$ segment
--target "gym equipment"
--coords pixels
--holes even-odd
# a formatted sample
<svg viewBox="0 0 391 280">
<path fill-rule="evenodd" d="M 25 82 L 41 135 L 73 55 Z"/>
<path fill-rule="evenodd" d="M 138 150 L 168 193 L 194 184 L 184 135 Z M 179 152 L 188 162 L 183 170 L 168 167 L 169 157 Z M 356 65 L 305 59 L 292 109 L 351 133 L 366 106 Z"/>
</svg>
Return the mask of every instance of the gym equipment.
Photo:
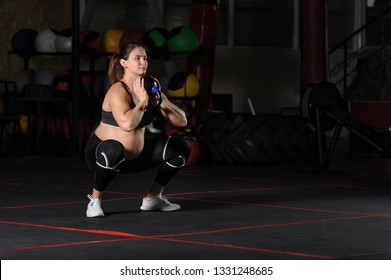
<svg viewBox="0 0 391 280">
<path fill-rule="evenodd" d="M 35 46 L 35 39 L 38 33 L 38 32 L 32 29 L 21 29 L 16 32 L 13 36 L 11 42 L 12 49 L 13 49 L 15 53 L 16 53 L 22 57 L 26 58 L 30 57 L 34 55 L 36 51 Z"/>
<path fill-rule="evenodd" d="M 316 132 L 319 164 L 321 168 L 327 168 L 331 162 L 332 156 L 335 150 L 338 139 L 341 133 L 342 128 L 345 127 L 352 133 L 356 135 L 361 139 L 371 145 L 380 156 L 387 157 L 391 155 L 391 131 L 379 129 L 366 126 L 357 121 L 352 118 L 347 109 L 347 101 L 344 100 L 335 84 L 325 81 L 310 83 L 303 92 L 301 103 L 301 114 L 306 120 L 309 127 Z M 327 148 L 324 132 L 334 128 L 334 132 Z"/>
<path fill-rule="evenodd" d="M 315 133 L 307 127 L 300 115 L 283 115 L 279 113 L 259 113 L 255 115 L 250 114 L 236 113 L 209 112 L 202 117 L 196 131 L 195 135 L 199 141 L 203 152 L 202 157 L 207 161 L 218 163 L 222 163 L 248 165 L 291 165 L 298 164 L 303 165 L 316 163 L 315 154 Z"/>
<path fill-rule="evenodd" d="M 194 30 L 187 26 L 179 26 L 172 29 L 169 33 L 167 41 L 167 48 L 170 53 L 182 53 L 186 54 L 194 52 L 198 49 L 200 44 L 199 39 L 197 35 Z"/>
<path fill-rule="evenodd" d="M 144 87 L 146 90 L 149 97 L 148 103 L 148 107 L 149 107 L 153 109 L 159 107 L 162 101 L 162 96 L 161 92 L 160 85 L 157 80 L 150 76 L 144 76 Z"/>
<path fill-rule="evenodd" d="M 37 52 L 43 52 L 52 53 L 56 52 L 55 43 L 56 33 L 58 33 L 54 30 L 50 28 L 46 28 L 38 32 L 38 33 L 35 39 L 35 47 Z"/>
<path fill-rule="evenodd" d="M 199 94 L 200 86 L 198 79 L 194 74 L 185 72 L 186 71 L 182 71 L 178 72 L 172 76 L 168 83 L 168 87 L 167 92 L 170 97 L 195 97 Z"/>
<path fill-rule="evenodd" d="M 55 77 L 57 76 L 57 72 L 53 69 L 47 68 L 43 68 L 38 70 L 37 70 L 34 77 L 34 84 L 39 85 L 54 85 Z"/>
<path fill-rule="evenodd" d="M 309 128 L 315 131 L 316 129 L 316 119 L 314 118 L 317 108 L 316 104 L 329 107 L 334 106 L 341 108 L 343 110 L 347 110 L 345 103 L 339 91 L 335 85 L 331 83 L 324 82 L 317 84 L 315 83 L 308 86 L 305 90 L 302 97 L 301 105 L 301 109 L 302 115 L 307 122 Z M 336 122 L 333 119 L 326 117 L 324 112 L 319 112 L 320 116 L 322 119 L 322 128 L 324 131 L 328 131 L 332 129 L 336 126 Z"/>
<path fill-rule="evenodd" d="M 0 148 L 2 148 L 4 132 L 8 132 L 7 134 L 14 137 L 12 137 L 10 142 L 12 143 L 21 138 L 19 137 L 17 138 L 13 136 L 20 136 L 21 132 L 22 132 L 20 120 L 21 120 L 21 105 L 18 93 L 7 87 L 13 83 L 6 81 L 0 81 L 8 90 L 0 95 L 0 104 L 3 104 L 3 110 L 0 115 Z"/>
<path fill-rule="evenodd" d="M 72 83 L 72 79 L 71 70 L 65 70 L 60 72 L 55 76 L 54 81 L 54 88 L 57 93 L 70 91 Z"/>
<path fill-rule="evenodd" d="M 82 57 L 86 59 L 95 59 L 99 57 L 99 53 L 98 40 L 100 33 L 95 31 L 88 31 L 80 32 L 80 35 L 79 40 L 81 57 Z"/>
<path fill-rule="evenodd" d="M 101 52 L 112 53 L 114 53 L 119 52 L 120 46 L 120 40 L 122 36 L 123 32 L 122 30 L 118 29 L 106 29 L 100 34 L 98 39 L 99 41 L 99 48 Z"/>
<path fill-rule="evenodd" d="M 144 37 L 146 33 L 146 30 L 141 28 L 128 28 L 130 29 L 126 29 L 123 33 L 120 40 L 120 47 L 130 42 L 133 42 L 138 44 L 142 44 L 143 42 Z"/>
<path fill-rule="evenodd" d="M 145 35 L 143 40 L 143 44 L 146 50 L 147 54 L 153 58 L 158 58 L 161 56 L 163 56 L 167 55 L 168 50 L 167 49 L 167 45 L 166 45 L 169 32 L 165 29 L 160 27 L 154 27 L 156 28 L 149 29 Z"/>
<path fill-rule="evenodd" d="M 68 29 L 61 30 L 57 35 L 56 33 L 55 42 L 55 46 L 56 52 L 63 53 L 71 53 L 72 51 L 72 29 L 68 28 Z"/>
</svg>

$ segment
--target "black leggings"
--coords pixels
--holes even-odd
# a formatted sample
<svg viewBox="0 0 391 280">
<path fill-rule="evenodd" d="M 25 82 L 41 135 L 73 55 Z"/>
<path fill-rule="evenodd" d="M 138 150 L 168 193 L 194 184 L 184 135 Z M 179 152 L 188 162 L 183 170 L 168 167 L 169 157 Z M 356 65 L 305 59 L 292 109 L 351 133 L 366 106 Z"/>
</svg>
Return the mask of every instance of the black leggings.
<svg viewBox="0 0 391 280">
<path fill-rule="evenodd" d="M 146 138 L 143 150 L 137 158 L 130 160 L 126 160 L 126 153 L 125 149 L 121 143 L 115 140 L 110 140 L 102 141 L 93 133 L 89 138 L 85 150 L 85 157 L 88 168 L 94 173 L 94 181 L 93 186 L 96 190 L 103 191 L 116 174 L 124 174 L 141 172 L 154 167 L 160 164 L 160 167 L 154 181 L 162 185 L 166 186 L 170 179 L 185 165 L 190 153 L 190 146 L 184 137 L 180 135 L 167 136 L 163 134 L 156 137 Z"/>
</svg>

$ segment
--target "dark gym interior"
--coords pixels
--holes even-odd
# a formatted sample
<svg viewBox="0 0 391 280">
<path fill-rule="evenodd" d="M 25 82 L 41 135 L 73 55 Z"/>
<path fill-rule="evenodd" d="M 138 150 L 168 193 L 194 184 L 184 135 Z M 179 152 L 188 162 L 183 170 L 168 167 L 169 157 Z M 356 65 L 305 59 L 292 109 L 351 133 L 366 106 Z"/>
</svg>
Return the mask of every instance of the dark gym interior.
<svg viewBox="0 0 391 280">
<path fill-rule="evenodd" d="M 38 0 L 4 0 L 0 6 L 2 42 L 0 48 L 0 260 L 259 260 L 391 260 L 391 160 L 391 78 L 390 74 L 391 10 L 388 1 L 296 0 L 271 1 L 261 0 L 129 0 L 68 0 L 64 1 Z M 101 103 L 108 87 L 107 74 L 108 59 L 125 40 L 139 40 L 148 47 L 149 73 L 159 78 L 164 93 L 187 113 L 188 126 L 176 131 L 157 119 L 146 130 L 146 137 L 154 137 L 160 133 L 184 133 L 192 149 L 188 163 L 168 185 L 164 193 L 170 200 L 181 205 L 181 212 L 140 212 L 141 201 L 157 169 L 115 177 L 105 194 L 102 204 L 106 215 L 100 218 L 86 218 L 87 195 L 91 190 L 91 176 L 84 159 L 84 148 L 88 137 L 100 121 Z M 151 30 L 168 31 L 163 47 L 156 47 Z M 171 86 L 179 80 L 179 89 Z"/>
</svg>

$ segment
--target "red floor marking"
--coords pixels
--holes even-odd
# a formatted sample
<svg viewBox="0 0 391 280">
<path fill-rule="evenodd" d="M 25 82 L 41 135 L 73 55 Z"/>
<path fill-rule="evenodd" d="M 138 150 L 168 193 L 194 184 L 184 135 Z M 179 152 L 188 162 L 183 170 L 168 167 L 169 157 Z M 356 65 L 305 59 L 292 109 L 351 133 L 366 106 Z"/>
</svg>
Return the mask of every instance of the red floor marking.
<svg viewBox="0 0 391 280">
<path fill-rule="evenodd" d="M 0 252 L 12 252 L 17 251 L 39 249 L 60 247 L 81 245 L 99 243 L 103 243 L 118 242 L 138 240 L 143 239 L 158 240 L 207 246 L 229 248 L 278 254 L 292 255 L 306 257 L 325 259 L 332 259 L 333 257 L 305 253 L 285 251 L 270 249 L 250 247 L 227 244 L 210 243 L 206 242 L 183 240 L 170 238 L 170 237 L 189 236 L 193 235 L 210 234 L 232 231 L 276 227 L 296 225 L 301 225 L 313 223 L 322 223 L 327 222 L 349 220 L 379 217 L 391 217 L 391 214 L 369 214 L 371 215 L 354 216 L 356 217 L 339 218 L 294 222 L 282 224 L 271 224 L 254 226 L 250 226 L 234 228 L 208 231 L 177 234 L 170 234 L 154 236 L 143 236 L 122 232 L 99 230 L 89 230 L 72 228 L 49 226 L 45 225 L 24 223 L 5 221 L 0 221 L 0 223 L 6 224 L 45 228 L 61 230 L 73 231 L 106 235 L 122 236 L 131 238 L 95 241 L 76 242 L 60 244 L 56 244 L 36 246 L 22 248 L 6 249 L 0 250 Z"/>
<path fill-rule="evenodd" d="M 262 207 L 266 207 L 282 209 L 287 209 L 299 211 L 308 211 L 315 212 L 328 213 L 350 215 L 360 215 L 364 213 L 352 212 L 347 212 L 321 209 L 307 208 L 283 205 L 277 205 L 257 203 L 236 202 L 228 201 L 215 200 L 201 199 L 181 197 L 178 197 L 178 195 L 208 194 L 215 193 L 225 193 L 257 191 L 269 190 L 269 188 L 258 188 L 256 189 L 234 190 L 219 190 L 200 192 L 187 192 L 167 195 L 170 197 L 174 197 L 178 199 L 204 202 L 213 203 L 231 204 L 238 205 L 242 205 Z M 82 202 L 65 202 L 42 204 L 24 205 L 10 206 L 0 207 L 0 210 L 11 209 L 17 209 L 30 208 L 51 206 L 62 205 L 67 205 L 87 203 L 84 201 Z M 140 195 L 140 196 L 106 199 L 105 202 L 112 201 L 138 199 L 144 197 Z M 271 188 L 272 191 L 274 188 Z"/>
<path fill-rule="evenodd" d="M 300 256 L 305 257 L 327 259 L 331 259 L 332 257 L 304 253 L 284 251 L 270 249 L 241 246 L 229 244 L 210 243 L 206 242 L 184 240 L 168 238 L 163 236 L 141 236 L 127 233 L 111 231 L 95 230 L 89 230 L 70 228 L 41 225 L 33 224 L 12 222 L 4 221 L 0 221 L 0 223 L 16 225 L 62 230 L 66 230 L 82 232 L 102 234 L 108 235 L 123 236 L 128 236 L 132 238 L 109 240 L 95 241 L 75 242 L 59 244 L 55 244 L 35 246 L 0 250 L 0 252 L 7 253 L 19 251 L 24 251 L 38 249 L 45 249 L 72 246 L 84 245 L 100 243 L 120 242 L 144 239 L 156 240 L 173 242 L 215 247 L 220 247 L 232 249 L 237 249 L 251 251 L 256 251 L 260 252 L 269 253 Z M 214 231 L 209 233 L 214 233 L 218 231 Z M 181 235 L 170 235 L 173 236 L 179 236 Z M 182 236 L 188 235 L 190 234 L 184 234 Z M 243 227 L 246 229 L 249 227 Z"/>
<path fill-rule="evenodd" d="M 95 230 L 81 229 L 64 227 L 52 226 L 37 224 L 24 223 L 20 222 L 15 222 L 0 220 L 0 223 L 14 225 L 43 228 L 59 230 L 70 231 L 80 232 L 87 233 L 97 234 L 110 235 L 128 237 L 138 237 L 136 238 L 143 237 L 137 235 L 124 232 L 111 231 L 101 230 Z"/>
<path fill-rule="evenodd" d="M 347 212 L 331 210 L 318 209 L 310 208 L 306 208 L 290 206 L 278 205 L 267 204 L 257 203 L 252 203 L 225 201 L 218 200 L 198 199 L 194 198 L 176 197 L 176 199 L 186 200 L 197 201 L 212 203 L 232 204 L 239 205 L 256 206 L 275 208 L 282 209 L 286 209 L 302 211 L 320 212 L 323 213 L 341 214 L 348 215 L 362 215 L 365 213 L 351 212 Z"/>
<path fill-rule="evenodd" d="M 26 251 L 38 249 L 44 249 L 55 248 L 72 246 L 85 245 L 91 244 L 108 243 L 121 242 L 125 241 L 136 240 L 140 238 L 120 238 L 122 239 L 102 240 L 84 241 L 78 242 L 74 242 L 59 244 L 40 245 L 38 246 L 24 247 L 8 249 L 4 249 L 0 250 L 1 253 L 7 253 L 19 251 Z"/>
<path fill-rule="evenodd" d="M 344 188 L 365 189 L 372 189 L 370 190 L 376 189 L 378 188 L 374 188 L 371 186 L 362 186 L 362 184 L 338 184 L 324 183 L 308 182 L 304 181 L 298 182 L 300 181 L 294 181 L 295 186 L 296 185 L 300 184 L 307 185 L 304 187 L 340 187 Z M 231 179 L 240 180 L 253 181 L 270 182 L 274 183 L 291 184 L 292 182 L 293 181 L 286 180 L 270 179 L 256 178 L 252 178 L 236 176 L 232 176 L 212 175 L 193 174 L 188 176 L 208 177 L 211 178 L 218 178 Z"/>
<path fill-rule="evenodd" d="M 64 202 L 52 203 L 40 204 L 24 205 L 8 206 L 0 207 L 0 210 L 11 209 L 18 209 L 29 208 L 42 207 L 51 206 L 64 205 L 83 204 L 87 204 L 87 199 L 86 201 L 72 202 Z M 129 200 L 133 199 L 137 199 L 141 198 L 141 196 L 139 197 L 124 197 L 118 198 L 106 199 L 105 202 L 112 201 Z"/>
<path fill-rule="evenodd" d="M 206 191 L 190 192 L 186 192 L 176 193 L 165 195 L 168 197 L 176 196 L 181 195 L 195 195 L 206 194 L 225 193 L 250 192 L 259 191 L 278 190 L 284 190 L 288 187 L 268 187 L 266 188 L 254 188 L 244 189 L 224 190 L 214 190 Z"/>
<path fill-rule="evenodd" d="M 273 190 L 277 190 L 289 188 L 298 188 L 293 186 L 288 187 L 267 187 L 263 188 L 227 190 L 215 190 L 200 192 L 186 192 L 166 195 L 170 197 L 181 195 L 197 195 L 215 193 L 228 193 L 241 192 Z M 328 210 L 324 210 L 305 208 L 292 207 L 288 206 L 274 206 L 266 204 L 237 203 L 220 201 L 216 201 L 214 202 L 224 203 L 237 204 L 257 206 L 262 206 L 288 209 L 304 211 L 311 211 L 332 213 L 353 214 L 361 214 L 359 213 L 341 212 Z M 0 207 L 0 210 L 11 209 L 18 209 L 40 207 L 62 205 L 68 205 L 86 203 L 85 201 L 81 202 L 69 202 L 55 203 L 11 206 Z M 253 178 L 237 177 L 231 176 L 215 176 L 207 175 L 206 177 L 226 178 L 230 179 L 253 180 L 267 182 L 284 182 L 280 180 Z M 317 186 L 320 187 L 332 187 L 355 188 L 362 189 L 363 187 L 356 186 L 352 185 L 338 184 L 329 184 L 315 183 L 311 182 L 311 187 Z M 123 198 L 110 199 L 104 200 L 107 201 L 126 200 L 131 199 L 142 198 L 144 195 L 122 192 L 107 191 L 106 193 L 116 194 L 131 195 L 135 196 L 131 198 L 127 197 Z M 71 190 L 75 191 L 75 189 L 68 188 L 64 187 L 53 187 L 59 189 Z M 13 183 L 11 184 L 20 186 L 20 183 Z M 207 200 L 198 200 L 201 201 L 209 201 Z"/>
<path fill-rule="evenodd" d="M 166 196 L 170 197 L 178 195 L 196 195 L 200 194 L 221 193 L 229 193 L 240 192 L 261 191 L 268 190 L 285 189 L 283 188 L 257 188 L 255 189 L 250 189 L 228 190 L 220 190 L 200 192 L 189 192 L 174 194 L 170 194 Z M 0 207 L 0 210 L 11 209 L 17 209 L 30 208 L 50 206 L 79 204 L 86 203 L 88 202 L 84 201 L 82 202 L 64 202 L 52 203 L 40 204 L 24 205 L 8 206 Z M 105 193 L 116 194 L 131 195 L 134 197 L 123 197 L 119 198 L 105 199 L 105 202 L 113 201 L 126 200 L 136 199 L 140 199 L 144 197 L 144 195 L 137 194 L 131 193 L 123 193 L 106 191 Z M 55 188 L 58 189 L 63 189 L 61 188 Z"/>
<path fill-rule="evenodd" d="M 214 247 L 220 247 L 232 249 L 237 249 L 249 251 L 254 251 L 266 253 L 280 254 L 287 255 L 291 255 L 305 257 L 309 258 L 308 257 L 320 259 L 332 259 L 336 257 L 327 256 L 312 254 L 296 252 L 285 251 L 270 249 L 261 248 L 253 247 L 240 246 L 236 245 L 220 243 L 211 243 L 199 241 L 193 241 L 176 239 L 164 238 L 152 238 L 155 240 L 161 240 L 179 243 L 182 243 L 198 245 Z"/>
<path fill-rule="evenodd" d="M 180 237 L 187 236 L 200 235 L 220 233 L 235 231 L 258 229 L 277 227 L 285 227 L 299 225 L 305 225 L 309 224 L 322 223 L 338 221 L 346 221 L 360 219 L 364 219 L 378 217 L 391 217 L 391 214 L 369 214 L 367 215 L 362 215 L 351 217 L 343 217 L 327 219 L 315 220 L 301 221 L 276 224 L 267 224 L 251 226 L 246 226 L 234 228 L 229 228 L 214 230 L 196 232 L 192 232 L 173 234 L 159 235 L 155 237 Z"/>
<path fill-rule="evenodd" d="M 38 204 L 26 205 L 22 205 L 8 206 L 0 207 L 0 210 L 11 209 L 20 209 L 29 208 L 42 207 L 51 206 L 64 205 L 81 204 L 81 202 L 57 202 L 59 203 L 54 203 Z"/>
</svg>

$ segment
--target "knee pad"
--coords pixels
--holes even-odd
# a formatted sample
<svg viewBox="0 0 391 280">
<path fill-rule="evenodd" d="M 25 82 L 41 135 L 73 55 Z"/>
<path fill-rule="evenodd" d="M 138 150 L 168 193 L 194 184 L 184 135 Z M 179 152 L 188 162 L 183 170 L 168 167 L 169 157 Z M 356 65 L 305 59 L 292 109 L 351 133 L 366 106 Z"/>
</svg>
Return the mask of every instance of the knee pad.
<svg viewBox="0 0 391 280">
<path fill-rule="evenodd" d="M 169 136 L 165 144 L 165 146 L 163 152 L 163 161 L 168 165 L 173 168 L 180 168 L 186 165 L 186 163 L 187 159 L 190 154 L 190 146 L 185 137 L 181 136 L 173 135 L 175 136 Z"/>
<path fill-rule="evenodd" d="M 124 146 L 119 142 L 115 140 L 107 140 L 102 142 L 97 146 L 96 151 L 96 164 L 102 168 L 111 170 L 119 172 L 119 165 L 125 160 L 126 156 L 126 152 Z"/>
</svg>

